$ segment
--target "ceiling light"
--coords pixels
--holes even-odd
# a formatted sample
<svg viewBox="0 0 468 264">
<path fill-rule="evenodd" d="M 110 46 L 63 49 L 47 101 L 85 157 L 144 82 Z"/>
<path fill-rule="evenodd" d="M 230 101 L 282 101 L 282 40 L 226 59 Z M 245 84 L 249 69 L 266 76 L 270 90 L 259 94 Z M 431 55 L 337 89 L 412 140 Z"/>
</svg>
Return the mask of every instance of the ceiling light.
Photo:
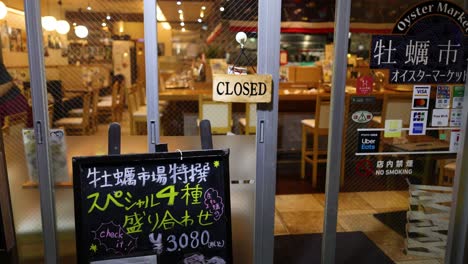
<svg viewBox="0 0 468 264">
<path fill-rule="evenodd" d="M 55 17 L 51 16 L 43 16 L 41 20 L 42 27 L 47 31 L 52 31 L 56 29 L 57 25 L 57 21 Z"/>
<path fill-rule="evenodd" d="M 224 7 L 220 7 L 220 9 L 218 9 L 222 12 L 226 10 L 225 9 Z"/>
<path fill-rule="evenodd" d="M 56 26 L 56 30 L 58 33 L 63 35 L 68 33 L 70 29 L 70 25 L 67 21 L 63 20 L 58 20 Z"/>
<path fill-rule="evenodd" d="M 200 18 L 199 17 L 197 21 L 200 23 L 202 23 L 202 19 Z"/>
<path fill-rule="evenodd" d="M 124 20 L 123 22 L 122 20 L 118 22 L 119 32 L 119 33 L 123 33 L 124 31 Z"/>
<path fill-rule="evenodd" d="M 92 10 L 92 7 L 88 5 L 87 8 L 88 11 Z"/>
<path fill-rule="evenodd" d="M 176 4 L 180 6 L 182 4 L 181 1 L 177 1 Z"/>
<path fill-rule="evenodd" d="M 179 15 L 179 18 L 182 22 L 184 20 L 184 16 L 183 13 Z"/>
<path fill-rule="evenodd" d="M 106 27 L 108 25 L 104 22 L 103 21 L 101 25 L 103 26 L 101 27 Z"/>
<path fill-rule="evenodd" d="M 184 27 L 186 25 L 184 24 L 186 23 L 182 22 L 181 21 L 180 26 Z"/>
<path fill-rule="evenodd" d="M 76 26 L 74 31 L 75 31 L 76 36 L 80 38 L 85 38 L 87 37 L 89 32 L 88 31 L 87 27 L 86 27 L 82 25 L 78 25 L 80 26 Z"/>
<path fill-rule="evenodd" d="M 168 22 L 164 22 L 163 21 L 162 26 L 165 30 L 171 30 L 171 27 L 169 23 Z"/>
<path fill-rule="evenodd" d="M 66 20 L 62 19 L 58 20 L 57 19 L 56 25 L 56 29 L 57 33 L 64 35 L 68 33 L 70 29 L 70 25 Z M 58 2 L 59 8 L 60 6 L 60 12 L 58 13 L 62 14 L 62 1 L 60 0 Z"/>
<path fill-rule="evenodd" d="M 75 22 L 73 22 L 72 25 L 75 26 L 78 24 Z"/>
<path fill-rule="evenodd" d="M 110 20 L 111 18 L 110 14 L 109 16 L 108 14 L 106 17 L 107 20 Z"/>
<path fill-rule="evenodd" d="M 160 21 L 166 21 L 166 18 L 164 14 L 160 8 L 158 4 L 157 6 L 157 20 Z M 164 29 L 169 30 L 171 29 L 171 27 L 169 23 L 167 22 L 163 22 L 162 25 Z"/>
<path fill-rule="evenodd" d="M 202 10 L 206 10 L 206 6 L 202 6 L 201 8 Z"/>
<path fill-rule="evenodd" d="M 203 18 L 204 16 L 204 12 L 202 10 L 200 13 L 200 17 Z"/>
<path fill-rule="evenodd" d="M 181 29 L 183 33 L 184 32 L 187 30 L 184 28 Z"/>
<path fill-rule="evenodd" d="M 180 14 L 184 13 L 183 12 L 183 10 L 179 9 L 178 12 Z"/>
<path fill-rule="evenodd" d="M 7 12 L 7 8 L 5 4 L 1 1 L 0 2 L 0 19 L 2 19 L 6 17 L 8 10 Z"/>
</svg>

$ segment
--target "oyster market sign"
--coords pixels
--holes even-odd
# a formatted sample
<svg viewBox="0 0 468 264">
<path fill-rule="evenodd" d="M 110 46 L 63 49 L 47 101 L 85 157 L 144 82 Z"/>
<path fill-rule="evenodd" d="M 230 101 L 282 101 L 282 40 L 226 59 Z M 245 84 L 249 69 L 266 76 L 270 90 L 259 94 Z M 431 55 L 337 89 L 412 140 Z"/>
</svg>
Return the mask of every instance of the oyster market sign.
<svg viewBox="0 0 468 264">
<path fill-rule="evenodd" d="M 226 102 L 257 103 L 266 103 L 271 102 L 272 86 L 272 75 L 241 75 L 219 74 L 213 74 L 213 100 L 216 101 Z"/>
<path fill-rule="evenodd" d="M 389 69 L 389 83 L 419 84 L 464 84 L 466 80 L 466 75 L 468 48 L 468 15 L 462 8 L 451 2 L 439 0 L 440 1 L 425 1 L 409 9 L 395 24 L 391 35 L 376 35 L 372 36 L 370 63 L 371 69 Z"/>
<path fill-rule="evenodd" d="M 405 34 L 411 26 L 412 27 L 415 22 L 424 17 L 431 15 L 440 15 L 449 17 L 460 26 L 464 34 L 468 34 L 468 17 L 463 9 L 451 2 L 443 1 L 428 1 L 420 4 L 408 10 L 400 19 L 396 24 L 393 30 L 392 34 Z"/>
</svg>

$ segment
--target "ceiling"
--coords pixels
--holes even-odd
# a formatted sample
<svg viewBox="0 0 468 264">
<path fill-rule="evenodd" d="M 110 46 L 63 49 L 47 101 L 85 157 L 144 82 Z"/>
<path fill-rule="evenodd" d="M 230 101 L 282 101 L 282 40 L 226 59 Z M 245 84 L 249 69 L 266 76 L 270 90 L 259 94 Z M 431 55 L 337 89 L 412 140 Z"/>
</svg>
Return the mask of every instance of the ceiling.
<svg viewBox="0 0 468 264">
<path fill-rule="evenodd" d="M 143 20 L 143 0 L 61 0 L 62 4 L 61 9 L 58 0 L 41 0 L 41 4 L 42 8 L 41 12 L 43 16 L 47 14 L 62 18 L 65 12 L 70 12 L 75 13 L 82 12 L 86 18 L 92 17 L 96 20 L 104 20 L 107 14 L 118 14 L 119 19 L 127 17 L 134 21 Z M 182 5 L 178 6 L 175 0 L 159 0 L 157 3 L 166 18 L 166 21 L 170 22 L 172 29 L 181 29 L 179 15 L 178 11 L 180 7 L 183 10 L 185 27 L 188 30 L 197 30 L 201 28 L 202 24 L 197 21 L 200 16 L 201 7 L 205 5 L 204 16 L 204 20 L 213 12 L 213 8 L 217 2 L 221 2 L 224 0 L 181 0 Z M 24 10 L 24 5 L 23 0 L 3 0 L 6 5 L 15 9 Z M 92 7 L 92 11 L 87 10 L 88 3 Z"/>
<path fill-rule="evenodd" d="M 60 16 L 67 12 L 82 12 L 90 16 L 104 15 L 103 20 L 106 14 L 119 14 L 121 18 L 127 16 L 139 16 L 142 20 L 144 0 L 61 0 L 62 4 L 60 8 L 59 0 L 41 0 L 42 11 L 42 15 L 51 14 L 49 15 Z M 182 5 L 177 5 L 175 0 L 161 0 L 156 2 L 173 29 L 181 29 L 178 10 L 181 8 L 183 11 L 185 26 L 187 30 L 193 30 L 201 28 L 202 24 L 197 21 L 200 16 L 200 12 L 203 5 L 207 8 L 204 11 L 204 19 L 205 21 L 212 12 L 216 2 L 220 2 L 223 0 L 200 0 L 196 1 L 188 0 L 181 0 Z M 4 0 L 7 6 L 22 10 L 24 10 L 23 0 Z M 88 4 L 92 7 L 91 11 L 87 10 Z"/>
</svg>

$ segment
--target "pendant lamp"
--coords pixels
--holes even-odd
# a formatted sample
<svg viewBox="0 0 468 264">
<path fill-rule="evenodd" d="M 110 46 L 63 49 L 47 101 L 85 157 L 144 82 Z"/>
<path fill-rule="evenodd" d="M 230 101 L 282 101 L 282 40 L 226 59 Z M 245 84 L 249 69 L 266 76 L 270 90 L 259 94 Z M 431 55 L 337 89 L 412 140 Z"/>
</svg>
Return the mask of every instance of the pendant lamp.
<svg viewBox="0 0 468 264">
<path fill-rule="evenodd" d="M 1 1 L 0 2 L 0 19 L 4 19 L 6 16 L 7 12 L 7 8 L 5 4 Z"/>
<path fill-rule="evenodd" d="M 70 28 L 70 24 L 65 20 L 59 20 L 58 22 L 57 20 L 57 24 L 56 31 L 60 34 L 67 34 L 69 32 Z"/>
<path fill-rule="evenodd" d="M 47 31 L 54 31 L 56 29 L 57 25 L 57 21 L 55 17 L 51 16 L 43 16 L 41 20 L 42 27 Z"/>
<path fill-rule="evenodd" d="M 88 31 L 87 27 L 82 25 L 79 25 L 75 27 L 74 32 L 75 30 L 75 35 L 80 38 L 86 38 L 88 35 Z"/>
<path fill-rule="evenodd" d="M 68 33 L 70 29 L 70 25 L 66 20 L 60 19 L 62 20 L 58 20 L 57 23 L 56 30 L 58 33 L 63 35 Z M 58 3 L 60 7 L 60 15 L 62 18 L 62 1 L 60 0 Z"/>
</svg>

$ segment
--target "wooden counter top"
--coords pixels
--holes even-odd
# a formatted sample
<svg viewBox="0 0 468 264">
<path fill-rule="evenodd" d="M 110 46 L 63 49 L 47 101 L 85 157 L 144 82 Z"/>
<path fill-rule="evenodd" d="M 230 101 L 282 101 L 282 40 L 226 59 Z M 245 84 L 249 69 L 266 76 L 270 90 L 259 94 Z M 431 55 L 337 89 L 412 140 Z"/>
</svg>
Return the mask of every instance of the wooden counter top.
<svg viewBox="0 0 468 264">
<path fill-rule="evenodd" d="M 200 95 L 211 98 L 212 94 L 212 82 L 195 82 L 192 88 L 178 89 L 165 89 L 159 92 L 159 96 L 160 100 L 179 101 L 197 101 Z M 280 83 L 279 96 L 279 101 L 307 101 L 316 99 L 317 94 L 322 93 L 326 93 L 326 91 L 322 89 L 308 88 L 307 83 Z M 375 91 L 370 95 L 379 97 L 385 94 L 396 94 L 407 93 L 402 91 L 386 90 L 382 91 Z M 347 86 L 346 90 L 346 94 L 350 96 L 356 95 L 356 91 L 354 87 Z"/>
<path fill-rule="evenodd" d="M 192 88 L 180 89 L 165 89 L 159 92 L 159 97 L 161 100 L 184 101 L 197 101 L 200 95 L 211 98 L 212 94 L 212 82 L 194 82 Z M 317 93 L 317 89 L 308 89 L 306 84 L 298 83 L 299 84 L 284 83 L 280 83 L 280 88 L 279 92 L 280 100 L 315 100 Z"/>
</svg>

